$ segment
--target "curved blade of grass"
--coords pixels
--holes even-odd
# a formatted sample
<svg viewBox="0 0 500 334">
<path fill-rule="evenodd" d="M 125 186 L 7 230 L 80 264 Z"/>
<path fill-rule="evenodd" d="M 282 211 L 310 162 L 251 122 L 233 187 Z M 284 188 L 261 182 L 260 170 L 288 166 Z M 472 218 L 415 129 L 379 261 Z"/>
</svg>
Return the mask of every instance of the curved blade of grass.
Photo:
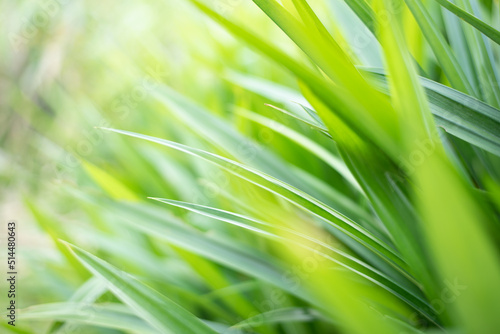
<svg viewBox="0 0 500 334">
<path fill-rule="evenodd" d="M 225 79 L 244 88 L 264 97 L 277 101 L 282 101 L 286 106 L 298 103 L 305 105 L 309 105 L 308 101 L 296 90 L 278 83 L 268 80 L 264 80 L 259 77 L 248 75 L 250 74 L 238 72 L 233 70 L 228 70 L 225 75 Z"/>
<path fill-rule="evenodd" d="M 93 276 L 78 288 L 78 290 L 73 294 L 69 300 L 69 302 L 77 303 L 86 304 L 94 303 L 97 298 L 98 298 L 107 291 L 106 283 L 101 279 L 95 276 Z M 48 331 L 49 334 L 57 333 L 58 331 L 62 333 L 61 327 L 65 326 L 63 321 L 59 321 L 54 323 Z"/>
<path fill-rule="evenodd" d="M 283 283 L 284 270 L 281 264 L 270 256 L 265 256 L 254 248 L 250 249 L 243 247 L 239 244 L 228 240 L 221 241 L 210 237 L 190 227 L 167 218 L 164 210 L 155 211 L 151 206 L 145 206 L 116 204 L 115 208 L 121 215 L 127 225 L 151 235 L 165 240 L 172 244 L 242 273 L 259 279 L 286 291 L 302 299 L 311 301 L 311 297 L 301 290 Z"/>
<path fill-rule="evenodd" d="M 441 33 L 420 0 L 405 0 L 406 3 L 416 20 L 433 51 L 437 60 L 443 69 L 446 76 L 454 88 L 465 93 L 473 94 L 473 89 L 468 80 L 465 74 L 462 70 L 452 51 Z"/>
<path fill-rule="evenodd" d="M 460 43 L 463 43 L 466 49 L 459 49 L 455 52 L 461 52 L 462 61 L 466 59 L 466 67 L 469 73 L 473 73 L 473 78 L 477 92 L 477 97 L 496 107 L 500 107 L 500 90 L 497 83 L 500 79 L 497 63 L 492 47 L 491 43 L 486 36 L 469 24 L 459 19 L 450 12 L 445 13 L 453 15 L 455 27 L 448 27 L 451 29 L 455 28 L 455 31 L 448 33 L 455 38 L 455 44 L 458 36 L 460 39 Z M 469 13 L 473 13 L 476 17 L 481 18 L 482 15 L 478 1 L 472 0 L 454 0 L 455 4 Z M 472 65 L 469 69 L 469 64 Z"/>
<path fill-rule="evenodd" d="M 434 81 L 423 77 L 419 77 L 420 83 L 425 89 L 430 104 L 431 110 L 435 117 L 437 125 L 443 127 L 448 132 L 459 138 L 484 149 L 496 155 L 500 155 L 500 110 L 493 107 L 469 95 L 463 93 Z M 372 81 L 384 92 L 388 94 L 387 81 L 384 70 L 378 68 L 358 67 L 363 71 L 372 74 Z M 330 136 L 326 127 L 320 118 L 318 122 L 302 118 L 277 107 L 273 108 L 299 120 L 308 125 Z M 305 106 L 301 106 L 311 115 L 317 115 L 315 111 Z M 236 82 L 253 91 L 253 87 L 246 85 L 241 81 Z M 265 82 L 265 80 L 260 78 L 251 78 L 255 81 L 260 81 Z M 285 101 L 277 100 L 282 103 Z"/>
<path fill-rule="evenodd" d="M 59 303 L 53 303 L 36 305 L 20 310 L 23 320 L 43 320 L 50 319 L 67 322 L 94 326 L 103 328 L 116 329 L 139 334 L 158 334 L 158 330 L 131 311 L 128 307 L 122 304 L 114 303 L 93 304 L 69 302 L 63 302 Z M 209 321 L 204 321 L 204 323 L 218 333 L 231 334 L 243 334 L 243 332 L 237 328 L 231 328 L 225 325 Z"/>
<path fill-rule="evenodd" d="M 229 80 L 233 83 L 256 94 L 262 95 L 264 97 L 283 104 L 287 108 L 292 111 L 289 111 L 269 103 L 265 104 L 268 106 L 303 122 L 310 126 L 319 130 L 331 137 L 319 116 L 314 112 L 311 113 L 309 102 L 302 96 L 300 92 L 290 88 L 265 79 L 261 77 L 253 76 L 246 74 L 232 71 L 228 76 Z M 300 113 L 295 110 L 296 105 L 300 106 Z"/>
<path fill-rule="evenodd" d="M 379 128 L 383 134 L 395 139 L 400 136 L 393 108 L 386 98 L 369 85 L 356 68 L 349 57 L 323 27 L 308 5 L 300 1 L 295 1 L 303 12 L 309 25 L 304 25 L 292 16 L 288 11 L 275 1 L 259 0 L 253 0 L 269 18 L 273 20 L 304 53 L 309 56 L 320 69 L 337 85 L 331 90 L 331 94 L 339 94 L 342 100 L 348 101 L 346 107 L 357 122 L 368 122 L 373 127 Z M 330 109 L 337 111 L 338 107 Z"/>
<path fill-rule="evenodd" d="M 146 275 L 152 280 L 162 282 L 162 287 L 166 293 L 174 295 L 176 299 L 172 298 L 174 302 L 181 301 L 185 302 L 190 305 L 196 305 L 203 309 L 207 310 L 207 314 L 212 314 L 218 319 L 223 319 L 226 321 L 233 321 L 227 310 L 209 300 L 199 297 L 199 291 L 193 287 L 192 282 L 186 281 L 182 270 L 176 271 L 175 261 L 162 261 L 155 256 L 151 256 L 151 252 L 148 247 L 133 240 L 126 242 L 122 238 L 112 237 L 110 235 L 87 228 L 72 228 L 73 233 L 85 239 L 91 240 L 100 246 L 100 250 L 107 254 L 117 255 L 117 261 L 122 265 L 133 268 L 142 275 Z M 149 216 L 150 211 L 159 210 L 154 207 L 148 206 L 148 212 L 143 212 L 136 216 L 134 211 L 125 210 L 131 203 L 122 204 L 118 207 L 108 211 L 102 208 L 111 208 L 116 202 L 100 200 L 83 196 L 79 196 L 79 191 L 71 191 L 71 195 L 76 197 L 92 205 L 94 210 L 98 211 L 102 210 L 104 214 L 116 214 L 116 212 L 125 211 L 125 217 L 118 216 L 119 220 L 112 219 L 110 222 L 112 230 L 130 234 L 129 230 L 123 228 L 122 222 L 133 217 L 135 222 L 142 220 Z M 170 220 L 175 221 L 175 218 L 168 212 L 163 211 L 161 215 L 165 222 L 165 225 L 171 224 Z M 133 233 L 134 236 L 145 237 L 140 233 Z M 150 235 L 152 241 L 155 239 L 155 235 Z M 175 235 L 175 228 L 170 232 Z"/>
<path fill-rule="evenodd" d="M 422 252 L 419 240 L 418 226 L 416 222 L 414 210 L 408 199 L 408 194 L 394 191 L 395 180 L 406 182 L 401 176 L 401 170 L 386 154 L 372 144 L 362 140 L 354 133 L 343 125 L 338 118 L 323 109 L 327 108 L 311 93 L 304 89 L 304 92 L 316 110 L 325 116 L 324 120 L 328 127 L 337 130 L 334 134 L 337 141 L 338 147 L 343 159 L 357 179 L 364 191 L 377 215 L 382 222 L 392 243 L 405 260 L 411 273 L 418 278 L 424 272 L 429 273 L 421 256 Z M 380 268 L 380 263 L 369 262 Z"/>
<path fill-rule="evenodd" d="M 231 33 L 279 64 L 283 66 L 293 73 L 307 85 L 331 110 L 335 110 L 344 121 L 357 132 L 359 136 L 382 147 L 390 156 L 397 158 L 398 154 L 398 147 L 399 143 L 392 133 L 397 128 L 392 128 L 383 122 L 379 123 L 375 121 L 374 115 L 384 115 L 393 108 L 389 105 L 385 104 L 384 110 L 379 113 L 372 109 L 372 115 L 366 115 L 367 111 L 360 107 L 358 100 L 347 94 L 345 89 L 338 86 L 332 87 L 332 85 L 316 72 L 306 67 L 273 45 L 251 33 L 244 28 L 231 22 L 208 7 L 198 0 L 190 0 L 193 4 L 206 14 L 223 26 Z M 345 82 L 355 89 L 351 93 L 355 91 L 360 92 L 359 88 L 352 84 L 349 76 L 344 75 Z M 308 39 L 307 34 L 301 33 L 301 39 L 307 41 Z M 361 96 L 360 101 L 366 102 L 365 96 Z M 385 125 L 386 131 L 380 127 Z M 319 46 L 315 45 L 316 53 Z M 296 21 L 293 17 L 291 23 Z M 392 117 L 387 117 L 388 121 Z"/>
<path fill-rule="evenodd" d="M 482 99 L 488 103 L 496 107 L 500 107 L 500 88 L 498 84 L 500 80 L 500 75 L 498 69 L 498 64 L 490 44 L 482 34 L 468 24 L 462 24 L 468 48 L 471 53 L 471 57 L 474 64 L 479 81 L 479 87 Z M 479 4 L 473 0 L 456 0 L 457 4 L 469 12 L 475 13 L 476 16 L 479 16 Z"/>
<path fill-rule="evenodd" d="M 306 125 L 311 127 L 321 132 L 327 136 L 327 137 L 332 138 L 323 122 L 318 122 L 314 120 L 311 120 L 303 118 L 284 109 L 274 106 L 270 104 L 265 104 L 268 106 L 274 109 L 303 123 Z M 305 107 L 301 105 L 304 109 L 307 108 Z M 308 110 L 310 110 L 309 107 Z"/>
<path fill-rule="evenodd" d="M 276 124 L 276 121 L 260 115 L 256 113 L 239 108 L 237 111 L 240 115 L 261 125 L 268 127 L 273 130 L 276 129 L 281 134 L 311 152 L 330 166 L 345 178 L 355 188 L 361 191 L 361 188 L 347 167 L 341 159 L 332 154 L 326 149 L 320 145 L 305 136 L 282 124 Z"/>
<path fill-rule="evenodd" d="M 287 162 L 270 150 L 240 133 L 230 124 L 224 120 L 219 118 L 187 98 L 170 88 L 165 86 L 160 86 L 155 92 L 155 96 L 165 105 L 169 108 L 171 112 L 183 121 L 189 129 L 193 131 L 236 159 L 249 166 L 251 166 L 281 180 L 314 196 L 331 205 L 335 205 L 334 199 L 326 192 L 315 183 L 309 182 L 309 178 L 305 178 L 302 173 L 296 173 L 294 168 Z M 335 193 L 329 184 L 318 179 L 322 184 L 330 190 Z M 316 177 L 303 170 L 311 177 L 316 178 Z"/>
<path fill-rule="evenodd" d="M 103 294 L 107 291 L 105 281 L 97 277 L 93 276 L 78 288 L 68 301 L 74 302 L 89 303 L 93 302 Z"/>
<path fill-rule="evenodd" d="M 472 14 L 471 14 L 447 0 L 435 0 L 443 7 L 445 8 L 474 27 L 496 43 L 500 45 L 500 32 L 488 24 L 478 18 Z"/>
<path fill-rule="evenodd" d="M 429 109 L 423 88 L 418 84 L 418 79 L 414 68 L 409 60 L 410 56 L 401 33 L 401 27 L 397 18 L 391 17 L 392 26 L 382 31 L 386 48 L 389 72 L 391 76 L 391 88 L 398 110 L 406 115 L 404 126 L 407 137 L 407 155 L 411 153 L 422 140 L 431 140 L 436 144 L 433 153 L 428 155 L 411 176 L 415 181 L 414 193 L 422 219 L 422 225 L 429 253 L 433 255 L 436 271 L 444 282 L 441 287 L 460 280 L 462 291 L 445 305 L 442 312 L 448 312 L 450 317 L 464 328 L 464 332 L 475 333 L 494 333 L 500 325 L 500 321 L 495 306 L 500 298 L 500 290 L 498 284 L 500 277 L 498 250 L 488 232 L 486 227 L 493 214 L 464 180 L 446 155 L 437 132 L 427 130 L 433 127 Z M 425 283 L 433 288 L 427 290 L 431 298 L 442 298 L 442 293 L 438 292 L 435 277 L 431 284 Z M 391 0 L 384 0 L 390 12 Z M 472 248 L 463 248 L 464 243 L 474 245 Z"/>
<path fill-rule="evenodd" d="M 448 132 L 461 139 L 484 149 L 496 155 L 500 156 L 500 110 L 493 107 L 468 95 L 436 82 L 425 78 L 420 77 L 419 82 L 425 89 L 430 106 L 431 111 L 435 117 L 435 121 L 437 125 L 442 127 Z M 387 79 L 383 71 L 379 69 L 371 69 L 365 68 L 365 70 L 371 73 L 375 73 L 374 79 L 378 81 L 382 89 L 387 91 Z"/>
<path fill-rule="evenodd" d="M 35 320 L 54 320 L 102 327 L 147 334 L 157 334 L 158 330 L 142 319 L 133 314 L 128 308 L 121 304 L 94 304 L 70 302 L 63 302 L 59 303 L 43 304 L 33 306 L 20 310 L 20 315 L 24 321 Z"/>
<path fill-rule="evenodd" d="M 394 263 L 403 268 L 405 267 L 404 262 L 390 249 L 384 244 L 364 229 L 343 215 L 333 210 L 329 207 L 307 194 L 287 184 L 261 172 L 236 162 L 220 156 L 163 139 L 121 130 L 106 128 L 103 129 L 137 138 L 143 139 L 169 147 L 203 159 L 227 170 L 235 175 L 248 181 L 279 196 L 316 216 L 325 222 L 331 225 L 346 235 L 378 254 L 384 259 Z"/>
<path fill-rule="evenodd" d="M 333 154 L 324 147 L 315 142 L 309 138 L 284 125 L 266 117 L 238 107 L 237 113 L 250 120 L 267 127 L 272 130 L 288 138 L 322 160 L 333 168 L 359 192 L 364 195 L 363 190 L 345 164 L 341 159 Z M 367 225 L 363 225 L 373 232 L 376 231 L 378 237 L 386 232 L 381 232 L 380 228 L 372 215 L 355 203 L 347 196 L 339 192 L 335 191 L 335 205 L 329 205 L 336 210 L 346 215 L 355 221 L 360 222 L 362 221 L 367 223 Z"/>
<path fill-rule="evenodd" d="M 345 252 L 317 239 L 296 231 L 292 229 L 265 222 L 239 214 L 219 209 L 201 205 L 166 199 L 156 198 L 151 198 L 157 201 L 170 205 L 178 207 L 215 219 L 241 227 L 263 235 L 269 238 L 290 244 L 292 243 L 316 252 L 337 264 L 372 282 L 393 294 L 408 304 L 431 321 L 436 321 L 432 308 L 422 297 L 421 293 L 412 283 L 407 281 L 404 277 L 399 277 L 395 280 L 390 278 L 363 262 Z M 255 225 L 267 226 L 277 230 L 277 233 L 273 233 L 254 226 Z M 306 244 L 311 243 L 321 247 L 323 251 L 311 248 Z M 328 251 L 334 252 L 337 256 L 333 257 L 325 253 Z M 302 244 L 300 240 L 304 241 Z"/>
<path fill-rule="evenodd" d="M 311 108 L 304 105 L 301 105 L 302 108 L 307 112 L 309 116 L 313 119 L 319 124 L 326 128 L 327 128 L 323 121 L 319 116 L 316 111 Z"/>
<path fill-rule="evenodd" d="M 404 140 L 405 146 L 404 155 L 417 149 L 423 138 L 436 141 L 431 141 L 438 152 L 440 143 L 435 127 L 434 121 L 430 112 L 424 89 L 420 86 L 415 66 L 402 33 L 400 18 L 394 14 L 396 4 L 387 0 L 378 0 L 377 5 L 378 14 L 390 12 L 387 23 L 380 30 L 380 39 L 383 46 L 387 64 L 386 65 L 387 70 L 391 75 L 388 79 L 391 92 L 391 97 L 396 108 L 401 116 L 401 125 L 406 129 Z M 412 266 L 417 267 L 417 271 L 428 296 L 435 297 L 436 292 L 433 278 L 426 267 L 426 263 L 419 259 L 413 262 Z M 418 228 L 417 233 L 421 234 Z"/>
<path fill-rule="evenodd" d="M 445 32 L 450 45 L 454 52 L 460 65 L 467 76 L 470 83 L 475 91 L 475 96 L 479 96 L 478 83 L 478 76 L 471 57 L 471 51 L 467 42 L 462 26 L 462 20 L 449 11 L 443 11 L 443 16 Z"/>
<path fill-rule="evenodd" d="M 103 260 L 75 246 L 65 243 L 75 256 L 89 271 L 105 280 L 108 284 L 108 288 L 119 298 L 133 309 L 146 321 L 162 333 L 173 333 L 212 334 L 216 332 L 211 329 L 199 319 L 166 297 L 122 271 L 112 266 Z"/>
</svg>

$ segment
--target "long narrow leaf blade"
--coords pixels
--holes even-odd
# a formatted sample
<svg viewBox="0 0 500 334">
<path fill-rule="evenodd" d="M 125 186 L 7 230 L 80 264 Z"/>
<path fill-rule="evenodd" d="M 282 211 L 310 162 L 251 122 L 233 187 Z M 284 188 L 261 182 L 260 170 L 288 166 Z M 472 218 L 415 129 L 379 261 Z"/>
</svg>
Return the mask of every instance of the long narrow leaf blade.
<svg viewBox="0 0 500 334">
<path fill-rule="evenodd" d="M 89 271 L 105 280 L 108 284 L 109 289 L 133 309 L 136 310 L 141 317 L 162 333 L 170 333 L 215 334 L 213 330 L 192 314 L 166 297 L 122 271 L 119 270 L 103 260 L 73 245 L 67 244 L 68 247 L 76 257 Z"/>
</svg>

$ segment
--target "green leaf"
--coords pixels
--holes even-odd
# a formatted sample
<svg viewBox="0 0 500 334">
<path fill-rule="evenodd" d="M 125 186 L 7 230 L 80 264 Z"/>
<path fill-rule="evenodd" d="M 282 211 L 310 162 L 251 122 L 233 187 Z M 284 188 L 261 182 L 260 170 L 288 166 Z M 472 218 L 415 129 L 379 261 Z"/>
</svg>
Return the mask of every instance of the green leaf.
<svg viewBox="0 0 500 334">
<path fill-rule="evenodd" d="M 394 116 L 394 111 L 388 100 L 373 88 L 358 71 L 350 58 L 324 28 L 307 4 L 302 1 L 296 1 L 305 12 L 304 16 L 308 18 L 303 25 L 275 1 L 253 0 L 288 36 L 334 83 L 330 88 L 330 96 L 336 96 L 336 104 L 332 105 L 322 96 L 316 92 L 316 88 L 305 80 L 304 81 L 313 92 L 329 106 L 331 111 L 342 118 L 352 128 L 362 125 L 370 125 L 364 131 L 374 141 L 386 149 L 390 149 L 385 140 L 391 138 L 396 144 L 400 134 L 397 125 L 397 120 Z M 344 113 L 348 113 L 350 115 L 345 118 Z M 376 133 L 371 131 L 377 129 Z"/>
<path fill-rule="evenodd" d="M 23 320 L 55 320 L 86 325 L 90 325 L 102 328 L 118 329 L 127 332 L 131 332 L 139 334 L 157 334 L 158 330 L 139 317 L 128 307 L 122 304 L 114 303 L 91 304 L 87 303 L 62 302 L 60 303 L 53 303 L 36 305 L 20 310 Z M 231 334 L 242 334 L 243 331 L 218 323 L 210 321 L 203 321 L 206 325 L 218 333 Z"/>
<path fill-rule="evenodd" d="M 478 79 L 479 85 L 478 89 L 480 98 L 486 102 L 496 107 L 500 107 L 500 88 L 498 83 L 500 79 L 500 75 L 498 69 L 497 62 L 490 44 L 482 34 L 471 26 L 467 24 L 463 23 L 462 28 L 464 32 L 467 43 L 468 50 L 470 50 L 472 60 L 474 64 L 476 74 Z M 479 4 L 474 0 L 456 0 L 458 5 L 470 12 L 474 12 L 476 16 L 478 16 L 479 10 Z"/>
<path fill-rule="evenodd" d="M 325 135 L 330 138 L 332 138 L 326 126 L 320 118 L 316 119 L 315 118 L 311 119 L 307 118 L 307 119 L 290 112 L 284 109 L 268 104 L 266 105 L 270 107 L 303 123 L 319 131 Z M 302 108 L 308 112 L 313 110 L 309 108 L 302 105 L 301 106 Z"/>
<path fill-rule="evenodd" d="M 500 156 L 500 110 L 493 107 L 473 97 L 431 80 L 420 77 L 419 82 L 425 89 L 430 106 L 431 111 L 434 115 L 436 124 L 455 136 L 499 156 Z M 387 86 L 387 79 L 382 69 L 376 69 L 362 68 L 367 72 L 375 74 L 374 79 L 380 87 L 380 88 L 388 93 Z"/>
<path fill-rule="evenodd" d="M 494 310 L 500 298 L 500 290 L 497 283 L 500 279 L 500 271 L 498 251 L 488 233 L 486 227 L 493 214 L 472 189 L 446 155 L 437 133 L 429 130 L 433 128 L 430 112 L 423 89 L 419 84 L 401 33 L 401 26 L 397 18 L 391 17 L 389 26 L 382 30 L 390 77 L 392 97 L 399 112 L 405 116 L 403 126 L 405 130 L 407 151 L 405 154 L 411 154 L 421 142 L 429 140 L 434 144 L 432 154 L 428 154 L 416 170 L 410 176 L 415 183 L 414 192 L 421 220 L 428 251 L 432 256 L 436 271 L 443 283 L 436 286 L 436 278 L 425 282 L 429 298 L 443 298 L 442 289 L 454 286 L 453 298 L 444 303 L 442 312 L 447 312 L 452 319 L 463 326 L 463 331 L 469 333 L 494 333 L 500 325 L 500 319 Z M 385 0 L 387 10 L 392 13 L 390 0 Z M 466 243 L 475 247 L 463 247 Z"/>
<path fill-rule="evenodd" d="M 496 43 L 500 45 L 500 32 L 488 24 L 471 14 L 447 0 L 435 0 L 442 6 L 474 27 Z"/>
<path fill-rule="evenodd" d="M 89 279 L 81 286 L 78 289 L 71 297 L 68 301 L 75 303 L 82 303 L 87 304 L 94 303 L 96 299 L 106 292 L 107 290 L 105 282 L 101 279 L 95 276 L 94 276 Z M 65 326 L 63 321 L 59 321 L 54 323 L 51 327 L 48 332 L 50 334 L 60 332 L 62 332 L 61 327 Z"/>
<path fill-rule="evenodd" d="M 473 90 L 465 74 L 462 70 L 451 49 L 437 26 L 420 0 L 405 0 L 406 3 L 420 27 L 425 37 L 432 49 L 436 58 L 453 87 L 465 93 L 472 93 Z"/>
<path fill-rule="evenodd" d="M 253 112 L 239 108 L 237 112 L 244 117 L 257 123 L 275 130 L 284 136 L 290 139 L 315 155 L 329 165 L 340 174 L 355 188 L 361 191 L 361 188 L 343 161 L 338 157 L 334 155 L 324 147 L 303 135 L 290 128 L 271 119 Z"/>
<path fill-rule="evenodd" d="M 389 125 L 395 121 L 391 114 L 392 107 L 371 89 L 343 53 L 338 46 L 333 46 L 335 55 L 346 67 L 342 68 L 336 64 L 331 63 L 331 59 L 324 55 L 321 47 L 325 45 L 324 41 L 317 45 L 310 41 L 308 35 L 296 20 L 288 14 L 273 1 L 268 2 L 260 1 L 260 5 L 267 10 L 272 18 L 279 22 L 283 21 L 283 28 L 291 34 L 291 38 L 308 45 L 300 45 L 306 53 L 312 52 L 312 58 L 319 61 L 332 72 L 339 71 L 339 77 L 353 90 L 347 91 L 346 87 L 334 86 L 319 74 L 300 63 L 276 47 L 218 14 L 198 0 L 189 0 L 201 10 L 218 22 L 230 32 L 241 39 L 293 73 L 309 87 L 330 109 L 335 111 L 342 120 L 363 138 L 378 145 L 395 158 L 398 156 L 398 129 Z M 367 87 L 369 94 L 362 94 L 360 87 Z M 335 72 L 330 74 L 335 77 Z M 326 48 L 331 49 L 332 45 Z"/>
<path fill-rule="evenodd" d="M 114 208 L 120 215 L 128 226 L 151 235 L 165 240 L 174 245 L 247 275 L 262 280 L 288 292 L 302 299 L 311 301 L 311 297 L 302 290 L 285 283 L 283 279 L 285 270 L 282 264 L 273 257 L 262 253 L 253 248 L 249 249 L 232 240 L 222 240 L 210 237 L 191 227 L 181 223 L 168 216 L 168 212 L 149 206 L 116 204 Z"/>
<path fill-rule="evenodd" d="M 307 171 L 296 172 L 296 168 L 264 146 L 240 133 L 229 123 L 193 102 L 166 86 L 161 86 L 155 91 L 155 95 L 173 114 L 184 122 L 189 129 L 205 139 L 210 143 L 237 160 L 298 188 L 311 195 L 320 199 L 330 205 L 335 205 L 336 198 L 331 199 L 331 194 L 338 193 L 328 184 L 321 181 Z M 310 182 L 311 178 L 317 180 L 317 182 Z M 317 186 L 319 182 L 323 187 Z"/>
<path fill-rule="evenodd" d="M 20 310 L 20 315 L 24 321 L 35 320 L 54 320 L 89 325 L 106 328 L 110 328 L 147 334 L 157 334 L 158 330 L 142 319 L 130 311 L 130 309 L 122 304 L 96 304 L 69 302 L 64 302 L 60 303 L 56 303 L 36 305 Z"/>
<path fill-rule="evenodd" d="M 422 299 L 420 291 L 410 282 L 401 277 L 396 280 L 392 279 L 384 274 L 342 250 L 315 238 L 296 231 L 290 228 L 273 224 L 231 212 L 196 204 L 158 198 L 151 198 L 163 203 L 181 208 L 212 218 L 235 225 L 262 235 L 267 238 L 288 244 L 288 245 L 295 244 L 308 250 L 317 252 L 318 254 L 335 263 L 372 282 L 393 294 L 411 306 L 420 313 L 432 321 L 436 320 L 430 305 Z M 271 232 L 267 230 L 262 229 L 256 226 L 263 226 L 272 227 Z M 309 243 L 315 244 L 319 249 L 309 247 Z M 335 253 L 335 256 L 330 256 L 329 252 Z"/>
<path fill-rule="evenodd" d="M 254 169 L 231 160 L 217 155 L 170 141 L 149 136 L 121 130 L 104 128 L 107 130 L 126 135 L 147 140 L 169 147 L 203 159 L 221 167 L 238 176 L 262 188 L 275 194 L 309 212 L 340 231 L 362 245 L 372 250 L 383 259 L 393 264 L 404 267 L 405 265 L 396 253 L 375 237 L 366 230 L 348 218 L 307 194 L 285 183 Z"/>
<path fill-rule="evenodd" d="M 216 333 L 200 320 L 180 306 L 176 304 L 166 297 L 122 271 L 112 266 L 106 262 L 83 250 L 73 245 L 67 244 L 68 248 L 83 265 L 94 274 L 107 281 L 108 287 L 114 294 L 138 313 L 138 315 L 162 333 L 191 333 L 195 334 L 202 333 Z"/>
</svg>

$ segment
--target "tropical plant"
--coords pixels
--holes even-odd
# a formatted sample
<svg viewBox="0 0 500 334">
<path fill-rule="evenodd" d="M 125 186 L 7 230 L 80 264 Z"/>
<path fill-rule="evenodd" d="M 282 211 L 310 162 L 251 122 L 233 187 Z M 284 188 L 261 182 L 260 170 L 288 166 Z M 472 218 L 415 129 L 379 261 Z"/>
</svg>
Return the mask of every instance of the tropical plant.
<svg viewBox="0 0 500 334">
<path fill-rule="evenodd" d="M 16 328 L 3 322 L 4 330 L 17 333 L 383 333 L 497 333 L 500 326 L 500 112 L 498 2 L 470 0 L 366 0 L 324 1 L 288 0 L 231 0 L 152 3 L 117 3 L 112 12 L 98 1 L 70 4 L 55 1 L 44 9 L 48 20 L 29 39 L 23 31 L 28 27 L 8 21 L 9 40 L 5 60 L 22 66 L 3 67 L 4 79 L 15 84 L 2 90 L 12 101 L 6 110 L 3 154 L 12 162 L 17 151 L 34 156 L 35 166 L 24 158 L 16 162 L 19 170 L 1 173 L 10 186 L 24 193 L 22 203 L 41 230 L 34 235 L 45 240 L 41 252 L 21 252 L 20 263 L 26 263 L 27 278 L 20 282 L 21 313 Z M 6 4 L 18 19 L 31 11 L 30 23 L 42 14 L 35 6 Z"/>
</svg>

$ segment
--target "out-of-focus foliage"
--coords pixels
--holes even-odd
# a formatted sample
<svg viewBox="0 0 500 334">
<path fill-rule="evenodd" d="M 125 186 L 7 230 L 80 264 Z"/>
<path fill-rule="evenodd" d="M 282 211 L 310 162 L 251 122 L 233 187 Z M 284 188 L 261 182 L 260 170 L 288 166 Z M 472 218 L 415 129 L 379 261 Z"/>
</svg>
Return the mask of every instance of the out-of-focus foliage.
<svg viewBox="0 0 500 334">
<path fill-rule="evenodd" d="M 0 10 L 4 35 L 0 42 L 0 64 L 2 219 L 18 221 L 20 242 L 18 249 L 20 315 L 14 328 L 2 321 L 2 331 L 17 333 L 293 333 L 497 333 L 500 326 L 500 263 L 499 259 L 500 159 L 499 1 L 455 0 L 364 0 L 326 1 L 284 0 L 83 1 L 49 0 L 44 2 L 2 1 Z"/>
</svg>

